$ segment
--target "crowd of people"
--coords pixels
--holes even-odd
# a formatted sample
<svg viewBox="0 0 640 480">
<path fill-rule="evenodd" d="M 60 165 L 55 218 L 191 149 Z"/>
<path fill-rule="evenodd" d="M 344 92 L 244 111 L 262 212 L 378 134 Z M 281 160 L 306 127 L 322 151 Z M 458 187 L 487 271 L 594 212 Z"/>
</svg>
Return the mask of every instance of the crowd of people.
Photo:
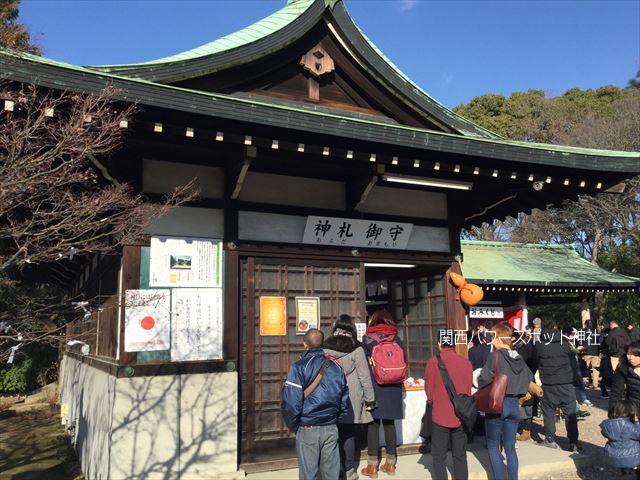
<svg viewBox="0 0 640 480">
<path fill-rule="evenodd" d="M 614 322 L 597 335 L 589 321 L 580 329 L 560 329 L 553 319 L 535 319 L 524 332 L 516 332 L 507 322 L 488 327 L 481 325 L 468 333 L 468 356 L 456 353 L 456 336 L 446 329 L 438 332 L 438 352 L 426 362 L 425 387 L 427 402 L 421 433 L 433 458 L 432 478 L 447 479 L 446 456 L 450 449 L 453 462 L 453 479 L 468 479 L 467 448 L 474 435 L 484 434 L 493 479 L 518 479 L 517 441 L 531 440 L 532 418 L 541 414 L 543 438 L 538 444 L 550 448 L 560 448 L 556 435 L 556 418 L 564 418 L 568 443 L 562 447 L 572 452 L 580 452 L 578 417 L 589 413 L 580 407 L 592 405 L 586 395 L 585 377 L 594 389 L 600 388 L 603 398 L 609 398 L 609 418 L 600 425 L 608 441 L 604 452 L 611 465 L 622 469 L 623 474 L 635 477 L 640 461 L 640 333 L 638 328 L 622 328 Z M 296 448 L 301 480 L 336 479 L 357 480 L 360 475 L 376 479 L 380 471 L 390 476 L 396 473 L 397 443 L 395 421 L 403 418 L 403 382 L 407 368 L 404 358 L 404 347 L 391 314 L 384 309 L 371 314 L 364 338 L 359 342 L 352 318 L 344 314 L 335 322 L 327 339 L 320 330 L 311 329 L 304 336 L 305 353 L 291 368 L 283 389 L 282 411 L 285 424 L 296 436 Z M 367 464 L 358 473 L 359 455 L 366 437 Z M 380 441 L 380 430 L 384 432 L 384 442 Z M 381 459 L 381 442 L 385 455 Z"/>
</svg>

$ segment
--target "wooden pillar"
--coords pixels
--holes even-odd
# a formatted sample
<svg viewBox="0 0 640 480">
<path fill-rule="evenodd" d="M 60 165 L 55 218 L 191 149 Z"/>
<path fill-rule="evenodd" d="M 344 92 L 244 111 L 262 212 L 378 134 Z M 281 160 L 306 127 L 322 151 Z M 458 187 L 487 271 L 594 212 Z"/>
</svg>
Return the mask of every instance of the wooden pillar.
<svg viewBox="0 0 640 480">
<path fill-rule="evenodd" d="M 132 289 L 139 289 L 140 285 L 140 276 L 141 250 L 140 246 L 126 246 L 123 248 L 122 261 L 122 277 L 120 297 L 121 312 L 120 323 L 119 356 L 119 364 L 132 364 L 136 362 L 137 356 L 135 352 L 124 352 L 125 338 L 125 295 L 127 290 Z"/>
<path fill-rule="evenodd" d="M 458 262 L 454 261 L 446 272 L 445 285 L 446 311 L 447 327 L 456 330 L 467 330 L 466 317 L 466 310 L 462 303 L 457 297 L 457 290 L 449 278 L 449 273 L 453 272 L 458 274 L 462 274 L 460 266 Z M 463 356 L 467 356 L 467 345 L 458 344 L 460 345 L 456 345 L 456 351 Z"/>
</svg>

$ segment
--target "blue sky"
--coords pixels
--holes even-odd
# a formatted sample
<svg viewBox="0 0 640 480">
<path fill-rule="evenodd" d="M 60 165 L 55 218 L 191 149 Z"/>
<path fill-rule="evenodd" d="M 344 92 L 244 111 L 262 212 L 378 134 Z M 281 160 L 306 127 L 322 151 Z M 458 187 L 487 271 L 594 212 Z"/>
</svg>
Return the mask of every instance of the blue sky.
<svg viewBox="0 0 640 480">
<path fill-rule="evenodd" d="M 509 93 L 534 88 L 543 89 L 551 96 L 559 95 L 571 87 L 596 88 L 605 85 L 624 86 L 640 67 L 640 0 L 612 1 L 508 1 L 346 0 L 347 7 L 355 21 L 373 42 L 398 66 L 433 97 L 449 107 L 468 102 L 474 96 L 486 93 Z M 268 15 L 285 5 L 287 0 L 23 0 L 20 9 L 21 19 L 35 35 L 46 57 L 79 65 L 128 63 L 155 59 L 195 47 L 242 28 Z"/>
</svg>

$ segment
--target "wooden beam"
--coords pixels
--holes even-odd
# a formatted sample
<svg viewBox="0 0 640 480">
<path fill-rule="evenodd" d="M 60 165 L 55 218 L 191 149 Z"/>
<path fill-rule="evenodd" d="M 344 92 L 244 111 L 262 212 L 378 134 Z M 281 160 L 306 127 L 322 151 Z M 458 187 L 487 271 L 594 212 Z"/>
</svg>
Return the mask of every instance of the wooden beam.
<svg viewBox="0 0 640 480">
<path fill-rule="evenodd" d="M 385 166 L 382 164 L 377 164 L 375 167 L 372 175 L 366 177 L 362 177 L 351 182 L 347 183 L 347 210 L 357 210 L 362 207 L 372 189 L 375 185 L 385 170 Z"/>
<path fill-rule="evenodd" d="M 245 147 L 242 159 L 236 162 L 230 162 L 226 169 L 227 184 L 229 195 L 229 199 L 236 200 L 239 198 L 246 176 L 251 164 L 252 160 L 256 158 L 257 153 L 257 149 L 254 145 Z"/>
</svg>

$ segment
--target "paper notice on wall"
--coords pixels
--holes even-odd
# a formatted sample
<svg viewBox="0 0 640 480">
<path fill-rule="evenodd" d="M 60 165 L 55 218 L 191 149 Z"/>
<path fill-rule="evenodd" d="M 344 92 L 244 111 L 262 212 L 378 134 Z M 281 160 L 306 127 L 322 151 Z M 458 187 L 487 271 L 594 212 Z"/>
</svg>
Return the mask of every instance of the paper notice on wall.
<svg viewBox="0 0 640 480">
<path fill-rule="evenodd" d="M 172 299 L 171 361 L 187 361 L 223 359 L 223 323 L 222 288 L 210 288 L 208 289 L 174 289 Z"/>
<path fill-rule="evenodd" d="M 150 257 L 150 274 L 149 285 L 155 287 L 222 287 L 222 264 L 223 246 L 220 240 L 185 237 L 152 236 L 151 240 Z"/>
<path fill-rule="evenodd" d="M 319 328 L 320 316 L 320 297 L 295 297 L 296 311 L 296 335 L 304 335 L 309 330 L 313 328 Z"/>
<path fill-rule="evenodd" d="M 259 301 L 260 305 L 260 336 L 284 336 L 287 332 L 287 313 L 286 309 L 287 303 L 287 298 L 278 296 L 261 296 Z"/>
<path fill-rule="evenodd" d="M 357 337 L 358 341 L 362 342 L 364 336 L 366 331 L 366 323 L 355 323 Z"/>
<path fill-rule="evenodd" d="M 126 352 L 136 352 L 166 350 L 170 349 L 170 290 L 127 290 L 125 296 L 125 329 L 124 348 Z"/>
</svg>

